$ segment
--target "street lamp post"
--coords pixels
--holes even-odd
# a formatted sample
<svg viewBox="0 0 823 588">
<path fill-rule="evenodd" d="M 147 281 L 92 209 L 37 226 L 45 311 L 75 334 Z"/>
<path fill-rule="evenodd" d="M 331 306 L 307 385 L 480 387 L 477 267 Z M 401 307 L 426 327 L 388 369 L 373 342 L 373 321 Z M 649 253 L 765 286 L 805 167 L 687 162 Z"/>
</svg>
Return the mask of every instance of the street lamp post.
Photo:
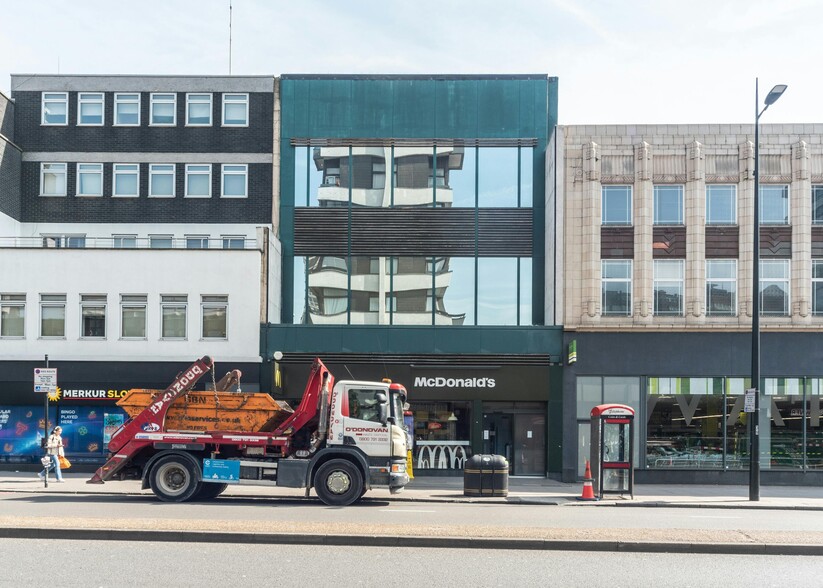
<svg viewBox="0 0 823 588">
<path fill-rule="evenodd" d="M 760 397 L 760 295 L 759 273 L 760 253 L 760 220 L 759 211 L 760 205 L 759 182 L 759 122 L 760 118 L 770 105 L 777 101 L 786 90 L 787 85 L 775 85 L 764 100 L 764 108 L 760 110 L 758 81 L 756 77 L 755 101 L 754 162 L 753 251 L 753 261 L 752 356 L 751 386 L 755 391 L 755 403 L 750 425 L 750 473 L 749 496 L 750 501 L 759 501 L 760 495 L 760 445 L 759 441 Z"/>
</svg>

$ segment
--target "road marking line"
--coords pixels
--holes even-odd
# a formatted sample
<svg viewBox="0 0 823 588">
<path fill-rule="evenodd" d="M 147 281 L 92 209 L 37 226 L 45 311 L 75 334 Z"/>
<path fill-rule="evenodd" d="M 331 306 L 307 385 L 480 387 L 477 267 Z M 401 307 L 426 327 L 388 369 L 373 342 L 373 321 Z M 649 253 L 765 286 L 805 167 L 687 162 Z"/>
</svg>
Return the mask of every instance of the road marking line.
<svg viewBox="0 0 823 588">
<path fill-rule="evenodd" d="M 387 512 L 396 513 L 400 512 L 409 513 L 434 513 L 438 511 L 434 510 L 422 510 L 400 509 L 382 509 L 381 512 Z"/>
<path fill-rule="evenodd" d="M 717 519 L 741 519 L 744 517 L 736 516 L 722 516 L 702 515 L 691 515 L 690 518 L 694 518 Z"/>
</svg>

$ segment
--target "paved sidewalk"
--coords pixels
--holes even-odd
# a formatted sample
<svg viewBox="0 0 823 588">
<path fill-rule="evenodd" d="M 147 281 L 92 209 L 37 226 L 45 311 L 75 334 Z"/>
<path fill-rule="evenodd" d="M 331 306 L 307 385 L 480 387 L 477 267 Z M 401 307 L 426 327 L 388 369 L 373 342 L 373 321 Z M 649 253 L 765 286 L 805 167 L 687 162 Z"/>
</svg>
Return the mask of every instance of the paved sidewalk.
<svg viewBox="0 0 823 588">
<path fill-rule="evenodd" d="M 466 497 L 463 492 L 463 479 L 459 477 L 422 477 L 418 476 L 400 493 L 391 496 L 387 490 L 377 489 L 367 492 L 366 497 L 390 498 L 396 501 L 534 504 L 591 507 L 615 506 L 624 507 L 756 508 L 804 510 L 823 510 L 823 489 L 811 486 L 762 486 L 759 501 L 749 501 L 748 486 L 716 485 L 636 485 L 634 497 L 608 495 L 600 501 L 580 501 L 576 499 L 582 494 L 582 484 L 568 484 L 549 479 L 510 477 L 508 497 Z M 141 490 L 139 480 L 113 481 L 102 484 L 85 484 L 92 474 L 64 472 L 65 483 L 58 483 L 51 477 L 47 489 L 34 472 L 0 472 L 0 492 L 39 492 L 79 494 L 151 494 L 150 490 Z M 225 496 L 253 496 L 303 498 L 306 491 L 297 489 L 242 485 L 228 487 Z"/>
<path fill-rule="evenodd" d="M 823 556 L 823 532 L 714 530 L 710 529 L 617 529 L 605 528 L 567 529 L 544 527 L 529 528 L 476 526 L 405 525 L 348 523 L 325 517 L 320 521 L 272 522 L 226 518 L 145 519 L 141 518 L 112 519 L 0 515 L 0 537 L 48 539 L 60 528 L 60 538 L 99 540 L 204 542 L 376 546 L 635 552 L 796 555 Z M 463 478 L 418 477 L 400 494 L 392 495 L 386 490 L 371 490 L 365 498 L 390 501 L 492 504 L 532 504 L 579 508 L 602 508 L 608 506 L 709 508 L 753 508 L 823 510 L 823 490 L 811 487 L 762 487 L 760 502 L 749 502 L 747 486 L 671 486 L 645 485 L 636 487 L 635 499 L 615 497 L 595 502 L 577 501 L 583 484 L 566 484 L 547 479 L 510 478 L 508 497 L 480 498 L 463 496 Z M 33 472 L 0 472 L 0 493 L 65 495 L 152 495 L 135 480 L 114 481 L 101 485 L 85 484 L 90 474 L 67 471 L 64 484 L 51 480 L 47 489 Z M 305 490 L 236 485 L 226 490 L 225 496 L 279 497 L 291 500 L 305 500 Z"/>
</svg>

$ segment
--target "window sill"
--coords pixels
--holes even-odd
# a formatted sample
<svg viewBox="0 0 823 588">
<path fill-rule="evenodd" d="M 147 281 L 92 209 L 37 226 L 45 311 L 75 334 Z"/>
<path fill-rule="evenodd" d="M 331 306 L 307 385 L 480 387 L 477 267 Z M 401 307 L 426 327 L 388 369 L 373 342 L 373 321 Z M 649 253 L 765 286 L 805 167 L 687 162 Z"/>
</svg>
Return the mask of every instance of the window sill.
<svg viewBox="0 0 823 588">
<path fill-rule="evenodd" d="M 184 198 L 189 199 L 208 199 L 212 198 L 212 195 L 208 194 L 210 195 L 185 195 Z"/>
<path fill-rule="evenodd" d="M 67 194 L 39 194 L 40 197 L 53 198 L 62 198 L 67 196 Z"/>
<path fill-rule="evenodd" d="M 112 198 L 125 199 L 135 198 L 139 198 L 139 195 L 124 195 L 112 194 Z"/>
<path fill-rule="evenodd" d="M 163 199 L 172 199 L 176 197 L 174 194 L 170 195 L 154 195 L 150 194 L 149 193 L 148 198 Z"/>
</svg>

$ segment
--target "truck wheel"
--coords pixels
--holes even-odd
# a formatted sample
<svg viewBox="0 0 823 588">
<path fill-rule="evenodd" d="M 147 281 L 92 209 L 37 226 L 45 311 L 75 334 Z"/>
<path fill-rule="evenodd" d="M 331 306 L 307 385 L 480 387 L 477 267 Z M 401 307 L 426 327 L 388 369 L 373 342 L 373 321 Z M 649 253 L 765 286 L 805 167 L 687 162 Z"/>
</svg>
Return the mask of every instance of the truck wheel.
<svg viewBox="0 0 823 588">
<path fill-rule="evenodd" d="M 362 495 L 364 486 L 363 477 L 359 469 L 350 462 L 342 459 L 334 459 L 323 464 L 317 471 L 314 481 L 315 490 L 321 501 L 330 506 L 347 506 L 359 499 Z"/>
<path fill-rule="evenodd" d="M 227 489 L 228 485 L 227 484 L 209 483 L 202 483 L 201 487 L 191 500 L 197 501 L 214 499 Z"/>
<path fill-rule="evenodd" d="M 150 479 L 152 491 L 160 500 L 168 502 L 181 502 L 191 499 L 200 488 L 201 484 L 196 478 L 195 469 L 190 461 L 178 455 L 169 455 L 158 460 L 152 469 Z"/>
</svg>

